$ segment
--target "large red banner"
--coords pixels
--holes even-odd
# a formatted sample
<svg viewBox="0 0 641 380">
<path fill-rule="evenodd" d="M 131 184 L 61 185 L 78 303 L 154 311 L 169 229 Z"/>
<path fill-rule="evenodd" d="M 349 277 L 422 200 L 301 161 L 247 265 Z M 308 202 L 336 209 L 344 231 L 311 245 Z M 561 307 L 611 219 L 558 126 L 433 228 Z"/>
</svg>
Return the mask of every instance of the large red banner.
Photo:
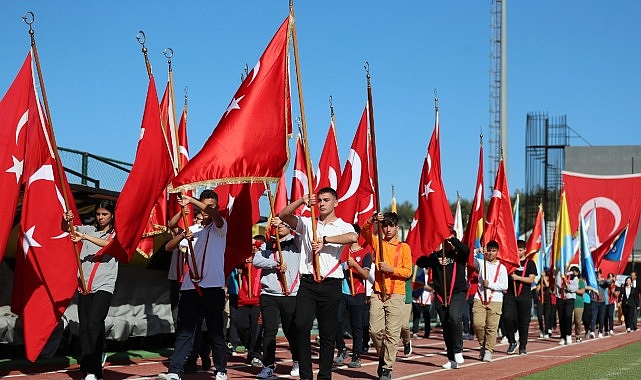
<svg viewBox="0 0 641 380">
<path fill-rule="evenodd" d="M 606 241 L 610 236 L 618 231 L 629 222 L 630 225 L 628 234 L 623 251 L 621 263 L 603 260 L 601 267 L 604 273 L 623 273 L 634 245 L 639 225 L 639 218 L 641 214 L 641 174 L 609 176 L 583 174 L 563 171 L 563 182 L 565 186 L 572 231 L 576 231 L 578 227 L 578 212 L 584 217 L 591 209 L 596 208 L 596 220 L 599 243 Z"/>
</svg>

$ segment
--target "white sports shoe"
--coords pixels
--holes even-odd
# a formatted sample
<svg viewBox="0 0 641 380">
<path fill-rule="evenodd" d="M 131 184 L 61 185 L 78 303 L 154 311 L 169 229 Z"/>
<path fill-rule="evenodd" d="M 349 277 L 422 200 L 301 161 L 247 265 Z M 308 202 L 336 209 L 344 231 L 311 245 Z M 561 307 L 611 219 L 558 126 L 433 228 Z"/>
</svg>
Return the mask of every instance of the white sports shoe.
<svg viewBox="0 0 641 380">
<path fill-rule="evenodd" d="M 83 379 L 86 380 L 97 380 L 97 377 L 93 374 L 87 374 L 85 378 Z"/>
<path fill-rule="evenodd" d="M 455 357 L 455 362 L 458 364 L 463 364 L 464 362 L 464 358 L 462 353 L 457 353 L 453 356 Z"/>
<path fill-rule="evenodd" d="M 180 380 L 180 376 L 178 374 L 174 373 L 162 373 L 158 375 L 157 379 L 164 380 Z"/>
<path fill-rule="evenodd" d="M 299 372 L 299 365 L 298 361 L 294 361 L 290 372 L 290 376 L 294 377 L 298 377 L 300 375 Z"/>
<path fill-rule="evenodd" d="M 227 380 L 227 376 L 226 373 L 222 372 L 218 372 L 216 375 L 215 380 Z"/>
<path fill-rule="evenodd" d="M 501 339 L 500 344 L 507 344 L 509 342 L 507 337 L 505 336 Z"/>
</svg>

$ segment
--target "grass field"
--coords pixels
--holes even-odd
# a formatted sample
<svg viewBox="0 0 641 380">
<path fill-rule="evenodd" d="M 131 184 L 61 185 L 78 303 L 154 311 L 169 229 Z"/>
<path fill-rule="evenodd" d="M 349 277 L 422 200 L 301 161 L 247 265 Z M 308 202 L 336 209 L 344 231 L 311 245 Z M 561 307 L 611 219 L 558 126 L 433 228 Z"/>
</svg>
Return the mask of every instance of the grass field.
<svg viewBox="0 0 641 380">
<path fill-rule="evenodd" d="M 520 378 L 528 380 L 545 379 L 581 380 L 620 379 L 641 379 L 641 342 L 637 342 L 623 347 L 598 354 L 578 360 L 527 376 Z"/>
</svg>

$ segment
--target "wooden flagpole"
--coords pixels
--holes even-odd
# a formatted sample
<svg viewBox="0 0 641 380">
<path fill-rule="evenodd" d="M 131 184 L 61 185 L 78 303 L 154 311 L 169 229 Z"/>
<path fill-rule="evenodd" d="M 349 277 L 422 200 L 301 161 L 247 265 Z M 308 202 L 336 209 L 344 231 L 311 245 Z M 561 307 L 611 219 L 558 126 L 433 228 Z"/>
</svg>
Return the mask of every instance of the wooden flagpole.
<svg viewBox="0 0 641 380">
<path fill-rule="evenodd" d="M 271 184 L 264 182 L 267 189 L 268 197 L 270 205 L 270 210 L 271 214 L 270 218 L 276 215 L 274 207 L 274 201 L 271 190 Z M 276 234 L 276 245 L 278 252 L 278 256 L 280 265 L 282 265 L 284 259 L 280 242 L 280 237 L 278 234 L 278 228 Z M 278 275 L 280 279 L 283 286 L 284 294 L 287 295 L 289 294 L 289 290 L 285 273 L 283 273 L 278 270 Z"/>
<path fill-rule="evenodd" d="M 300 71 L 300 66 L 294 13 L 293 0 L 290 0 L 289 5 L 290 9 L 291 31 L 295 61 L 295 67 L 297 82 L 297 87 L 299 98 L 299 105 L 301 116 L 301 123 L 303 135 L 303 145 L 305 156 L 308 184 L 308 188 L 310 195 L 313 191 L 313 174 L 307 136 L 306 122 L 302 89 L 302 81 Z M 317 241 L 317 227 L 316 222 L 315 207 L 310 206 L 313 243 Z M 315 277 L 318 282 L 321 278 L 321 272 L 319 258 L 319 254 L 314 254 L 314 259 Z"/>
<path fill-rule="evenodd" d="M 170 137 L 166 136 L 166 132 L 164 126 L 162 129 L 170 156 L 172 159 L 175 175 L 181 171 L 182 169 L 181 161 L 179 157 L 180 152 L 177 146 L 179 140 L 176 116 L 175 97 L 173 77 L 172 60 L 174 52 L 172 48 L 166 48 L 163 54 L 168 60 L 169 95 L 171 103 L 171 110 L 173 118 L 174 129 L 169 132 L 173 132 L 175 144 L 169 145 Z M 193 272 L 190 276 L 193 282 L 198 282 L 202 279 L 198 267 L 194 252 L 193 243 L 191 240 L 187 240 L 188 246 L 188 256 L 191 257 L 192 264 L 194 268 Z M 181 207 L 181 215 L 185 229 L 188 229 L 189 223 L 187 215 L 185 211 L 185 207 Z M 186 113 L 188 103 L 187 100 L 187 94 L 185 94 L 184 107 Z M 142 50 L 145 54 L 145 61 L 148 62 L 146 50 Z M 161 118 L 161 123 L 165 123 L 165 120 Z M 185 128 L 187 121 L 185 117 Z M 171 145 L 174 149 L 169 149 Z"/>
<path fill-rule="evenodd" d="M 366 71 L 368 102 L 368 107 L 369 129 L 373 161 L 375 200 L 375 206 L 378 213 L 381 209 L 380 204 L 379 182 L 378 175 L 376 142 L 374 124 L 373 101 L 371 85 L 371 77 L 369 68 L 369 64 L 366 60 L 364 67 Z M 377 222 L 378 236 L 378 243 L 379 253 L 377 256 L 376 265 L 381 277 L 381 297 L 384 302 L 387 298 L 385 281 L 386 277 L 384 272 L 378 268 L 378 264 L 385 261 L 383 251 L 383 239 L 382 222 Z"/>
<path fill-rule="evenodd" d="M 46 127 L 50 141 L 50 149 L 54 156 L 59 180 L 65 179 L 64 169 L 61 162 L 57 147 L 53 130 L 53 125 L 43 77 L 40 64 L 35 37 L 35 32 L 33 28 L 33 24 L 35 20 L 35 16 L 33 12 L 29 11 L 23 16 L 23 20 L 29 27 L 30 40 L 37 71 L 39 83 L 40 87 L 47 119 Z M 81 261 L 79 248 L 77 243 L 73 243 L 78 268 L 81 291 L 85 295 L 87 292 L 87 287 Z M 66 210 L 70 209 L 69 195 L 65 186 L 60 185 L 61 190 Z M 68 223 L 69 227 L 69 232 L 72 236 L 76 236 L 75 228 L 72 223 Z"/>
<path fill-rule="evenodd" d="M 443 274 L 443 288 L 444 298 L 443 303 L 446 308 L 448 306 L 447 291 L 446 271 L 446 267 L 445 244 L 445 240 L 441 244 L 442 247 L 441 254 Z M 435 112 L 435 118 L 438 122 L 438 114 L 439 110 L 437 92 L 435 88 L 434 92 Z M 440 131 L 439 133 L 439 137 L 438 141 L 440 145 Z M 453 282 L 456 279 L 452 279 Z M 440 128 L 440 125 L 437 127 Z M 440 153 L 440 146 L 439 148 Z"/>
</svg>

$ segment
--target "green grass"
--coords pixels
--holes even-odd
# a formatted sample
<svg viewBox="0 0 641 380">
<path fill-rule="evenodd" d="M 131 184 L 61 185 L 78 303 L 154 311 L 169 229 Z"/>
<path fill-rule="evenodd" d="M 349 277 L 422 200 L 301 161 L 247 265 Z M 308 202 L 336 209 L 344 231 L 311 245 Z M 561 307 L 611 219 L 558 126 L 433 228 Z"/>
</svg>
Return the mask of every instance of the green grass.
<svg viewBox="0 0 641 380">
<path fill-rule="evenodd" d="M 543 371 L 520 378 L 522 379 L 533 380 L 540 379 L 544 380 L 553 379 L 573 380 L 574 379 L 580 380 L 615 379 L 639 379 L 641 371 L 641 342 L 637 342 L 620 348 L 604 352 Z"/>
</svg>

